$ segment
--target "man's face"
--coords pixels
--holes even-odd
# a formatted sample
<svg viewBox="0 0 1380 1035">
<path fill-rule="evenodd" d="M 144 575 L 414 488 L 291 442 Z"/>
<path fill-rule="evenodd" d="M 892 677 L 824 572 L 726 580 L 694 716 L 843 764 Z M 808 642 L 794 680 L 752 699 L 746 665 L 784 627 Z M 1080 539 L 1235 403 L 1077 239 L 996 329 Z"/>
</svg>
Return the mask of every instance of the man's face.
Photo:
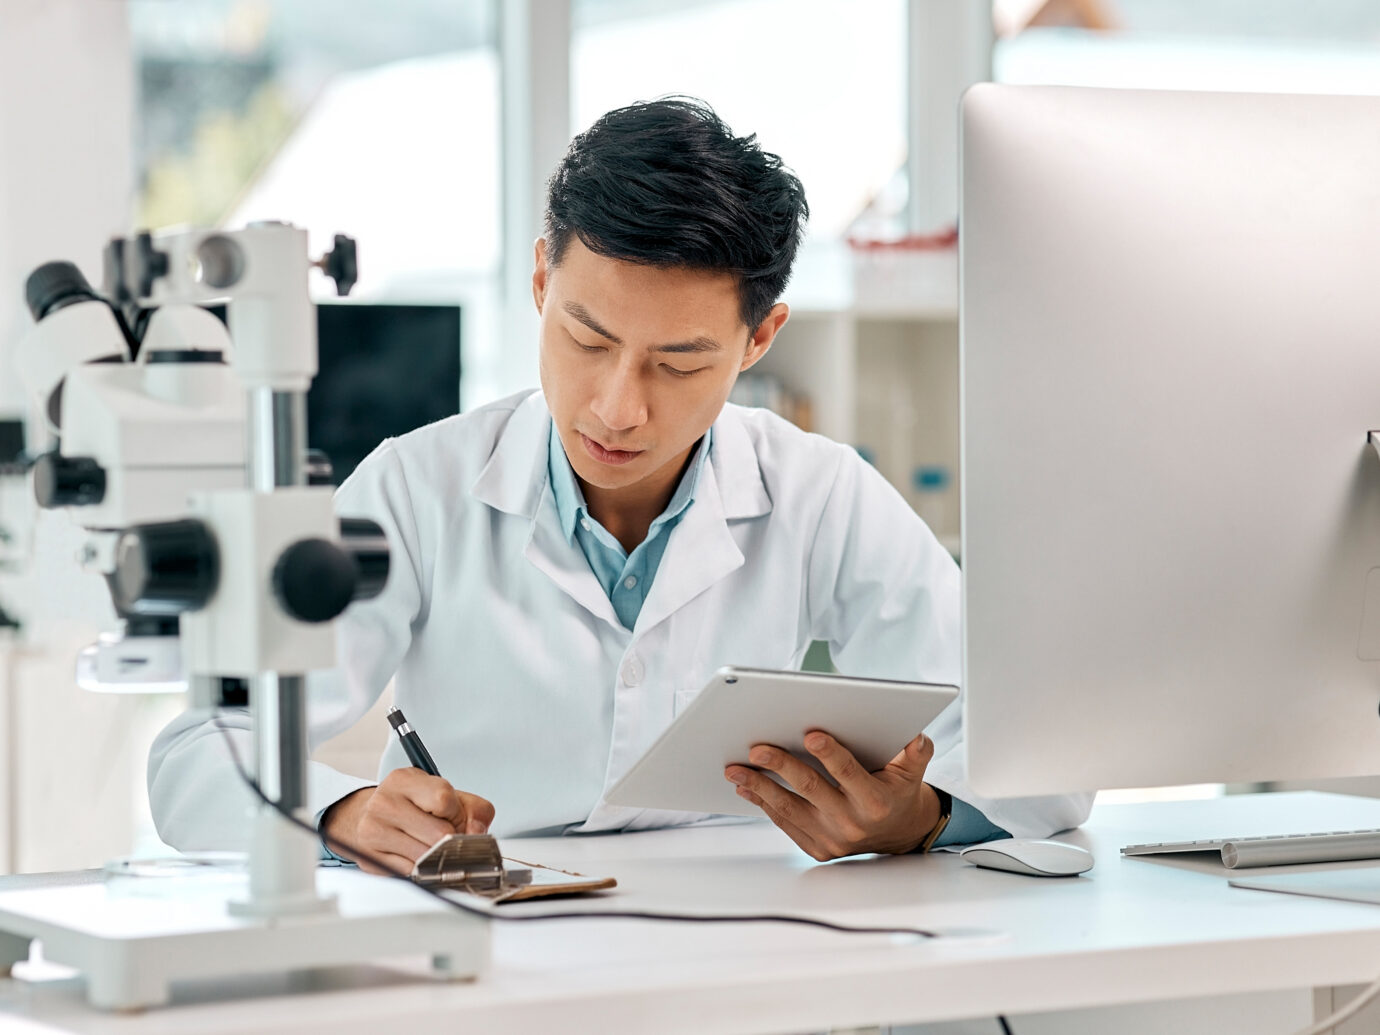
<svg viewBox="0 0 1380 1035">
<path fill-rule="evenodd" d="M 544 241 L 537 241 L 533 287 L 540 318 L 540 381 L 557 430 L 575 472 L 586 485 L 613 492 L 624 490 L 670 491 L 692 447 L 718 416 L 739 373 L 758 361 L 787 317 L 786 306 L 778 304 L 759 328 L 751 330 L 741 321 L 737 280 L 729 274 L 643 266 L 597 255 L 576 238 L 569 243 L 558 268 L 546 265 Z"/>
</svg>

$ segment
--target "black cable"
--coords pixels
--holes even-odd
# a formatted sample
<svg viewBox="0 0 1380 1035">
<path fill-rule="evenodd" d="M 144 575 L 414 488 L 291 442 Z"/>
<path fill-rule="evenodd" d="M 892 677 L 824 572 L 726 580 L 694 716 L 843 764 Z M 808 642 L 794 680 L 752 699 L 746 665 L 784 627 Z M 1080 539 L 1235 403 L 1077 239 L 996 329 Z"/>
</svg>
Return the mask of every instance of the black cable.
<svg viewBox="0 0 1380 1035">
<path fill-rule="evenodd" d="M 212 721 L 224 737 L 233 763 L 241 778 L 260 801 L 268 805 L 291 824 L 322 840 L 334 852 L 351 855 L 383 870 L 389 878 L 404 881 L 462 912 L 495 920 L 517 922 L 574 919 L 623 919 L 703 923 L 753 923 L 757 922 L 788 923 L 816 927 L 841 933 L 868 934 L 902 934 L 930 938 L 942 937 L 938 933 L 914 928 L 860 927 L 837 924 L 816 918 L 776 914 L 707 914 L 703 915 L 628 911 L 567 911 L 551 913 L 505 914 L 478 908 L 448 896 L 442 889 L 412 881 L 410 877 L 395 873 L 379 860 L 302 821 L 279 803 L 269 798 L 243 765 L 229 728 L 220 721 L 219 715 L 214 715 Z"/>
<path fill-rule="evenodd" d="M 1004 1035 L 1013 1035 L 1012 1029 L 1004 1016 L 998 1015 L 997 1019 Z"/>
</svg>

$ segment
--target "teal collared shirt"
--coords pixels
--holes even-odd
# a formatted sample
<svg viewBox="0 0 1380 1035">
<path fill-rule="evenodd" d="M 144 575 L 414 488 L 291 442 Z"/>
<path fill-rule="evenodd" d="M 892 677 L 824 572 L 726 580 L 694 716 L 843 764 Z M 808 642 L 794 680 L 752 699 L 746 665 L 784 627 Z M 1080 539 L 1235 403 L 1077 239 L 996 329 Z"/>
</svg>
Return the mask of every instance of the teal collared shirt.
<svg viewBox="0 0 1380 1035">
<path fill-rule="evenodd" d="M 590 515 L 582 492 L 553 422 L 551 426 L 549 450 L 549 475 L 561 528 L 572 546 L 578 544 L 596 577 L 608 596 L 621 623 L 629 630 L 633 629 L 665 551 L 670 534 L 693 502 L 703 468 L 711 446 L 712 428 L 705 433 L 665 510 L 653 521 L 644 540 L 629 554 L 612 534 Z"/>
</svg>

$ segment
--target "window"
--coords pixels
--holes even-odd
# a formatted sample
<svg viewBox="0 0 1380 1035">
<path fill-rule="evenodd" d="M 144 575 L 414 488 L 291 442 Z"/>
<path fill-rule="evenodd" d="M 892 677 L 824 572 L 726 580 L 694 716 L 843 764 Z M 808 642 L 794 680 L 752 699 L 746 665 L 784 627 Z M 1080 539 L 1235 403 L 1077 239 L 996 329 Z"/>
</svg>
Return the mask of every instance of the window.
<svg viewBox="0 0 1380 1035">
<path fill-rule="evenodd" d="M 999 39 L 994 56 L 994 79 L 1009 83 L 1262 92 L 1380 94 L 1380 7 L 1367 0 L 1325 0 L 1308 4 L 1238 0 L 997 0 L 994 6 Z"/>
<path fill-rule="evenodd" d="M 779 154 L 802 179 L 811 209 L 810 234 L 814 240 L 837 240 L 904 166 L 906 155 L 906 17 L 904 0 L 860 0 L 844 5 L 832 0 L 670 0 L 574 0 L 572 8 L 572 128 L 582 130 L 608 109 L 669 94 L 689 94 L 708 102 L 738 134 L 756 133 L 765 149 Z"/>
<path fill-rule="evenodd" d="M 386 7 L 364 0 L 131 0 L 129 7 L 138 86 L 136 155 L 140 222 L 153 228 L 176 223 L 237 226 L 254 219 L 281 218 L 309 228 L 313 252 L 325 251 L 338 231 L 359 241 L 361 297 L 419 300 L 461 300 L 493 278 L 499 258 L 498 65 L 492 0 L 397 0 Z M 329 282 L 317 281 L 317 291 L 330 293 Z"/>
</svg>

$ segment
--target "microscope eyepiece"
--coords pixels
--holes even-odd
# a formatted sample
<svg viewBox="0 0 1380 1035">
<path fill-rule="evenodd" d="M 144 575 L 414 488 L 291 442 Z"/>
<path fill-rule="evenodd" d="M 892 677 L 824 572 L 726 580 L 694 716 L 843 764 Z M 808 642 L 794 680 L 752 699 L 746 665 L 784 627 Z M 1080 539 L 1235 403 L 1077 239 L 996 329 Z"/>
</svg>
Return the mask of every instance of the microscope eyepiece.
<svg viewBox="0 0 1380 1035">
<path fill-rule="evenodd" d="M 67 261 L 53 261 L 39 267 L 33 271 L 26 282 L 25 295 L 29 310 L 35 321 L 40 321 L 54 311 L 72 303 L 99 300 L 91 285 L 76 265 Z"/>
</svg>

